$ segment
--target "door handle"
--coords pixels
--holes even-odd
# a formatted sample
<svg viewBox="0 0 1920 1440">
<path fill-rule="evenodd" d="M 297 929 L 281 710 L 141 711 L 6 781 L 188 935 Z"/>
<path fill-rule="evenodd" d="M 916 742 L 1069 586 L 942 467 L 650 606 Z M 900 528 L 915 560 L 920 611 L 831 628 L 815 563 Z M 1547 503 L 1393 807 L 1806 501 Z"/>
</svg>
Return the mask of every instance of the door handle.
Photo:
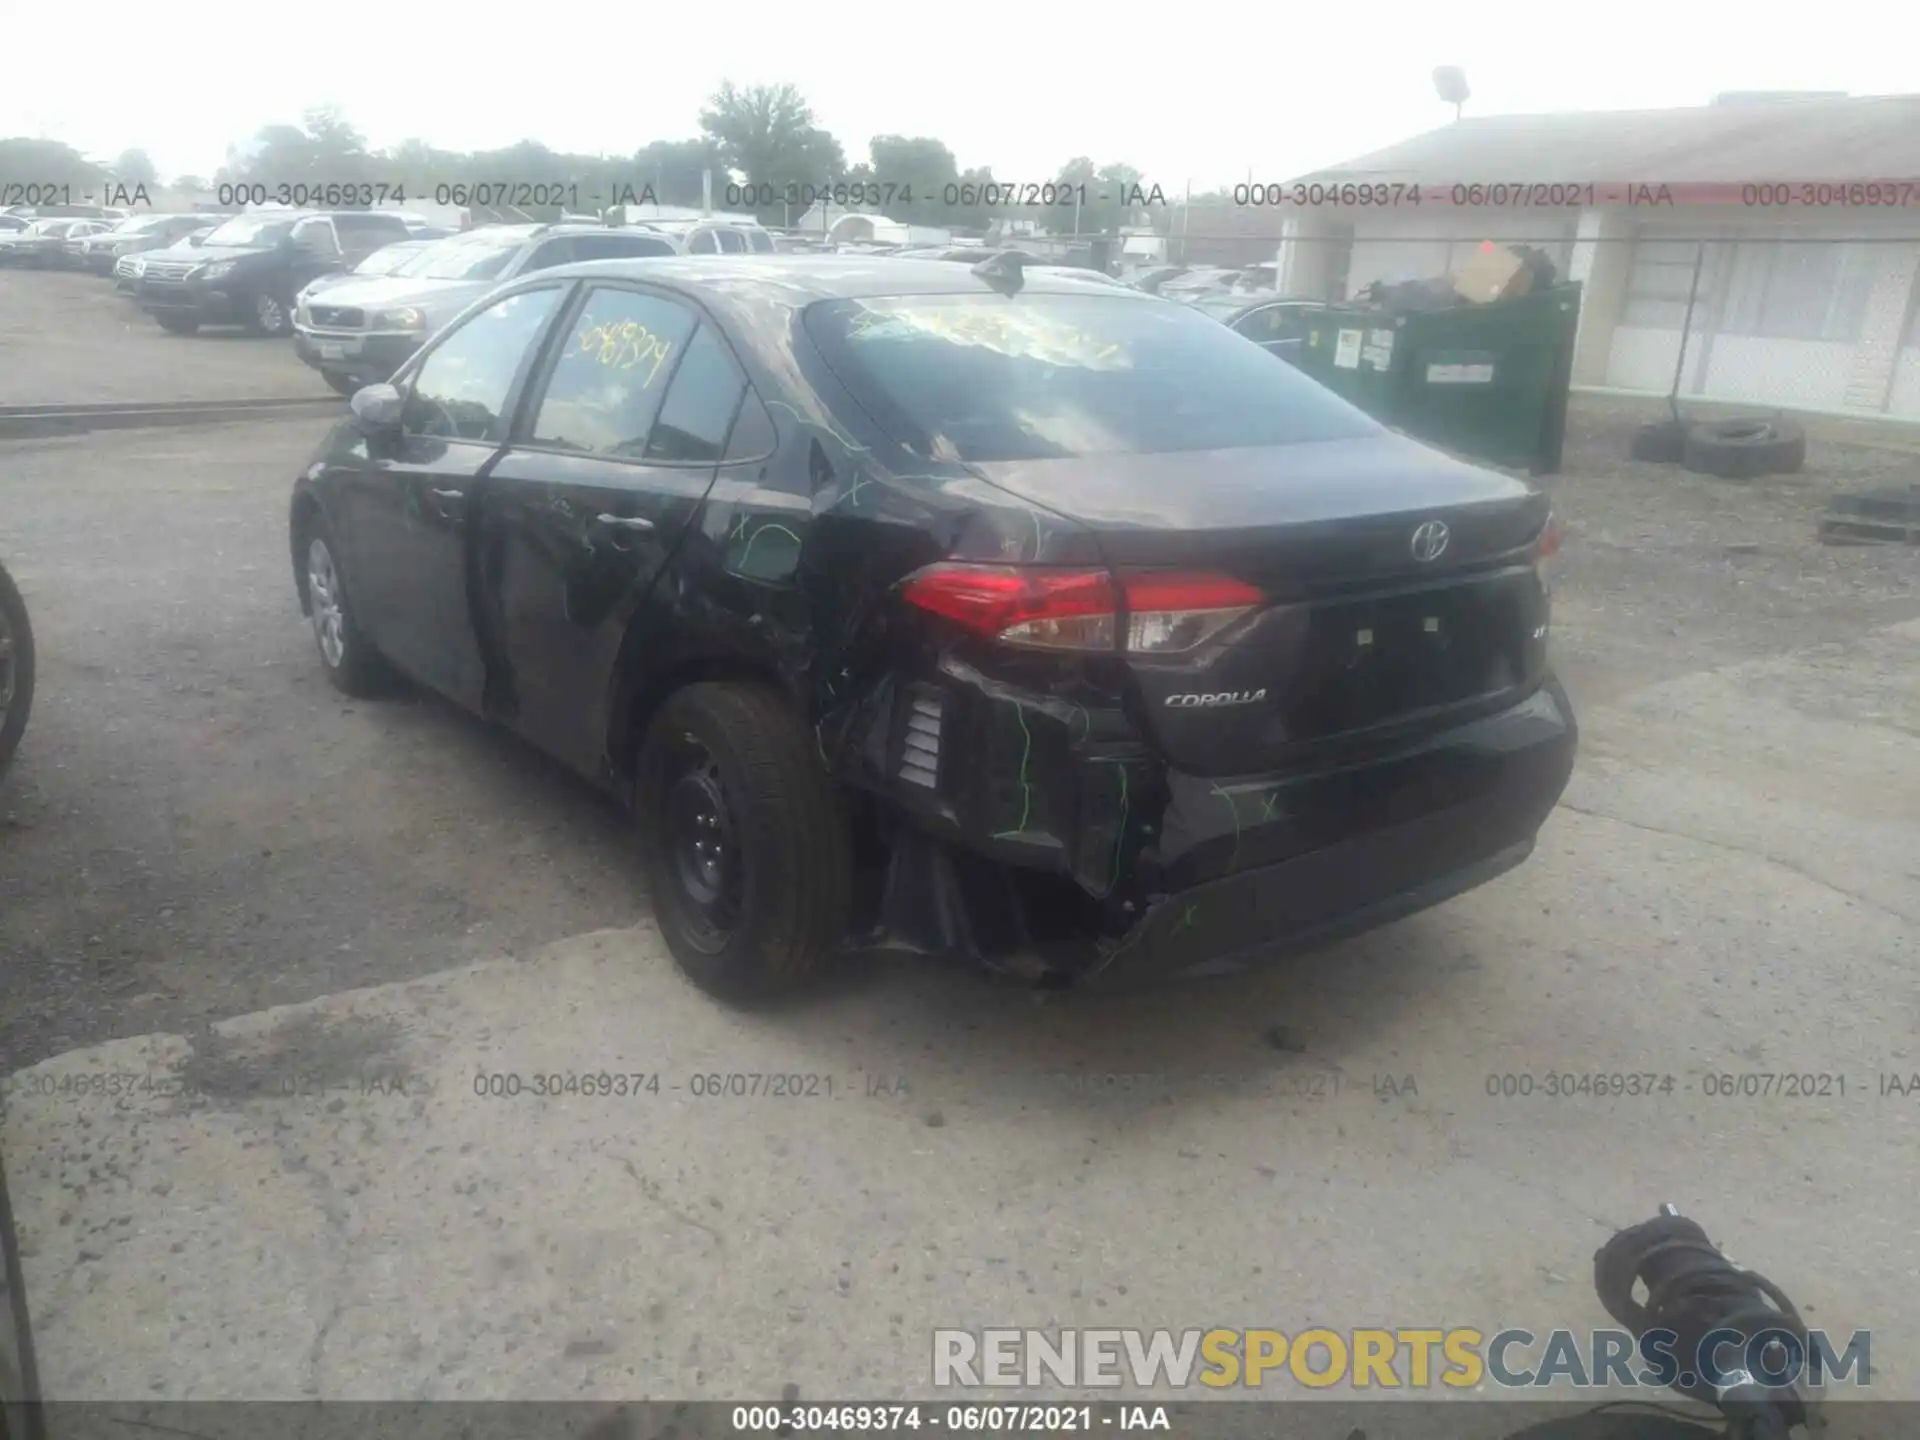
<svg viewBox="0 0 1920 1440">
<path fill-rule="evenodd" d="M 654 522 L 643 517 L 622 517 L 610 514 L 601 514 L 596 518 L 599 524 L 611 528 L 634 531 L 649 532 L 655 529 Z"/>
<path fill-rule="evenodd" d="M 464 491 L 459 489 L 446 489 L 434 488 L 431 492 L 435 497 L 446 500 L 464 499 Z"/>
</svg>

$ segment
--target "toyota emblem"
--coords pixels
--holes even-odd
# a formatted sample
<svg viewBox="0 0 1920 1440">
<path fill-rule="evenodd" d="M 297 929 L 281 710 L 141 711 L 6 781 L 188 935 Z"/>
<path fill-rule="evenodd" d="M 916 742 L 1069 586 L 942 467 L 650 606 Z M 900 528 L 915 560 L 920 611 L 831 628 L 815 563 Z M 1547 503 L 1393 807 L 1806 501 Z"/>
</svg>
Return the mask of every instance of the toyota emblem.
<svg viewBox="0 0 1920 1440">
<path fill-rule="evenodd" d="M 1411 537 L 1411 551 L 1415 560 L 1423 563 L 1432 562 L 1441 556 L 1448 547 L 1450 536 L 1449 528 L 1443 521 L 1429 520 L 1416 528 Z"/>
</svg>

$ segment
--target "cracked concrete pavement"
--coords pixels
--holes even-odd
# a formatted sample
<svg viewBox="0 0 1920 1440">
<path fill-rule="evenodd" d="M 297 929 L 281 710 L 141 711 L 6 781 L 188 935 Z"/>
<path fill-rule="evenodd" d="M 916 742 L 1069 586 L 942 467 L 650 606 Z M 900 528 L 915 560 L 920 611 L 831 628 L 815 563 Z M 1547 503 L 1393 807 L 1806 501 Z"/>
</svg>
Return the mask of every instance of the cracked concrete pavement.
<svg viewBox="0 0 1920 1440">
<path fill-rule="evenodd" d="M 1527 867 L 1449 906 L 1327 952 L 1181 995 L 1035 999 L 938 966 L 906 962 L 789 1011 L 750 1015 L 722 1010 L 680 982 L 644 921 L 459 969 L 247 1015 L 192 1034 L 134 1036 L 45 1060 L 13 1077 L 6 1136 L 49 1390 L 68 1398 L 615 1398 L 929 1394 L 930 1329 L 942 1325 L 1603 1325 L 1586 1279 L 1593 1247 L 1670 1199 L 1800 1301 L 1811 1325 L 1872 1328 L 1879 1395 L 1919 1399 L 1912 1176 L 1920 1171 L 1920 1094 L 1881 1093 L 1920 1070 L 1920 996 L 1910 980 L 1920 909 L 1920 622 L 1653 685 L 1589 711 L 1576 782 Z M 1670 1074 L 1673 1089 L 1617 1098 L 1491 1097 L 1489 1075 Z M 1714 1093 L 1712 1075 L 1820 1076 L 1811 1095 Z M 539 1075 L 629 1075 L 628 1094 L 532 1096 Z M 740 1073 L 790 1077 L 795 1096 L 700 1094 Z"/>
</svg>

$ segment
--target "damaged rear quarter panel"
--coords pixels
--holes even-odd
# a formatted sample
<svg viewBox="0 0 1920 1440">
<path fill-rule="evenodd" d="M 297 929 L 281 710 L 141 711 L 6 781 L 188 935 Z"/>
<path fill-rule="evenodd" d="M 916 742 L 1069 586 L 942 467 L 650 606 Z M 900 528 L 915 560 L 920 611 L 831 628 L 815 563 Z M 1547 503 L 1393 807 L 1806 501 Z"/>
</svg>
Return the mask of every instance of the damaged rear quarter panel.
<svg viewBox="0 0 1920 1440">
<path fill-rule="evenodd" d="M 636 623 L 610 704 L 609 736 L 634 736 L 650 704 L 680 677 L 745 670 L 779 681 L 812 727 L 823 763 L 844 782 L 875 794 L 934 836 L 1009 863 L 1068 875 L 1092 896 L 1109 897 L 1125 890 L 1163 803 L 1157 766 L 1122 709 L 1124 676 L 1116 660 L 1027 656 L 971 640 L 902 605 L 894 591 L 904 575 L 942 558 L 1006 564 L 1100 565 L 1101 553 L 1084 527 L 987 482 L 961 464 L 919 458 L 880 432 L 810 345 L 795 307 L 751 293 L 730 308 L 736 350 L 775 430 L 770 455 L 752 463 L 723 463 L 703 511 Z M 915 703 L 933 695 L 942 706 L 942 754 L 936 786 L 903 780 L 902 755 Z M 631 744 L 610 757 L 623 775 Z"/>
</svg>

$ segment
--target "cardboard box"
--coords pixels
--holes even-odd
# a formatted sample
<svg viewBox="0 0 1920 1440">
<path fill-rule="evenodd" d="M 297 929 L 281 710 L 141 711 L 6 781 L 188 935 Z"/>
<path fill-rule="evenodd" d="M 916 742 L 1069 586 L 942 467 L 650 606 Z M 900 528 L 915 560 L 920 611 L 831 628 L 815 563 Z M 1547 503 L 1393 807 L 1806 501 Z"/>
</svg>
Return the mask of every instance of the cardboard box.
<svg viewBox="0 0 1920 1440">
<path fill-rule="evenodd" d="M 1509 248 L 1489 242 L 1481 246 L 1453 275 L 1452 284 L 1456 294 L 1473 303 L 1488 303 L 1521 297 L 1529 293 L 1532 282 L 1532 272 L 1522 257 Z"/>
</svg>

